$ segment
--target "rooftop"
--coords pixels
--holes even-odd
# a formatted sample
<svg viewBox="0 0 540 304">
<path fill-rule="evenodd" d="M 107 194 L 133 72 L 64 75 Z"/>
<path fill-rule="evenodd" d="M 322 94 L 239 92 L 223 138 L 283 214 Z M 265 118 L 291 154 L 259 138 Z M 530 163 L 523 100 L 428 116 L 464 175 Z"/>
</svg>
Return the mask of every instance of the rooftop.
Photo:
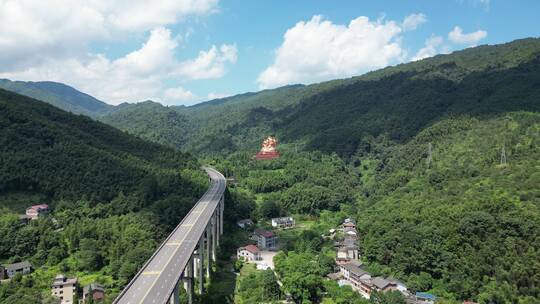
<svg viewBox="0 0 540 304">
<path fill-rule="evenodd" d="M 26 209 L 33 209 L 38 210 L 43 209 L 47 209 L 50 207 L 46 204 L 40 204 L 31 206 L 30 207 Z"/>
<path fill-rule="evenodd" d="M 100 284 L 95 282 L 83 287 L 83 293 L 87 294 L 88 293 L 92 290 L 104 292 L 105 291 L 103 286 Z"/>
<path fill-rule="evenodd" d="M 327 275 L 328 278 L 332 280 L 337 280 L 341 278 L 341 273 L 337 272 L 339 273 L 331 273 Z"/>
<path fill-rule="evenodd" d="M 56 276 L 53 282 L 53 286 L 76 285 L 74 284 L 77 284 L 77 278 L 67 278 L 65 275 L 61 274 L 60 274 Z"/>
<path fill-rule="evenodd" d="M 244 246 L 245 250 L 246 250 L 252 253 L 254 253 L 254 254 L 259 252 L 260 251 L 258 247 L 254 245 L 247 245 L 245 248 Z"/>
<path fill-rule="evenodd" d="M 358 246 L 357 239 L 352 237 L 347 237 L 342 241 L 341 245 L 348 248 L 358 248 Z"/>
<path fill-rule="evenodd" d="M 356 223 L 354 219 L 348 218 L 346 218 L 343 223 L 345 224 L 346 223 L 351 223 L 355 224 Z"/>
<path fill-rule="evenodd" d="M 255 234 L 258 235 L 262 236 L 266 238 L 274 237 L 274 233 L 272 232 L 259 229 L 257 229 L 256 231 L 255 229 Z"/>
<path fill-rule="evenodd" d="M 291 217 L 281 217 L 279 218 L 273 218 L 272 221 L 279 223 L 283 223 L 292 222 L 293 220 L 293 218 Z"/>
<path fill-rule="evenodd" d="M 12 264 L 8 264 L 4 265 L 4 268 L 9 271 L 16 271 L 24 268 L 31 267 L 32 267 L 31 263 L 27 261 L 22 261 L 24 262 L 20 262 Z"/>
<path fill-rule="evenodd" d="M 435 300 L 438 298 L 434 295 L 429 293 L 423 292 L 416 292 L 415 296 L 418 298 L 421 298 L 431 300 Z"/>
<path fill-rule="evenodd" d="M 350 272 L 358 276 L 363 276 L 361 275 L 368 274 L 369 276 L 369 273 L 361 268 L 360 266 L 361 264 L 351 262 L 343 265 L 341 266 Z"/>
<path fill-rule="evenodd" d="M 385 279 L 381 277 L 374 277 L 376 278 L 372 278 L 372 282 L 377 288 L 382 289 L 383 289 L 389 285 L 394 284 L 388 280 Z"/>
</svg>

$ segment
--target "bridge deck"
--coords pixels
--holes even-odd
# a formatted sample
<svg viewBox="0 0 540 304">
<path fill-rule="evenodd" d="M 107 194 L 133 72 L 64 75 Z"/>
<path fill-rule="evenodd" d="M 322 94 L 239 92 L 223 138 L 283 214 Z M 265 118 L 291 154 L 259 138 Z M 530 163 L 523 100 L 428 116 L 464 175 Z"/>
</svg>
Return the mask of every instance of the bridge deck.
<svg viewBox="0 0 540 304">
<path fill-rule="evenodd" d="M 205 168 L 211 180 L 211 185 L 207 191 L 162 244 L 117 298 L 114 303 L 121 304 L 165 304 L 174 290 L 179 281 L 180 277 L 208 224 L 217 206 L 226 186 L 224 177 L 217 171 L 210 168 Z"/>
</svg>

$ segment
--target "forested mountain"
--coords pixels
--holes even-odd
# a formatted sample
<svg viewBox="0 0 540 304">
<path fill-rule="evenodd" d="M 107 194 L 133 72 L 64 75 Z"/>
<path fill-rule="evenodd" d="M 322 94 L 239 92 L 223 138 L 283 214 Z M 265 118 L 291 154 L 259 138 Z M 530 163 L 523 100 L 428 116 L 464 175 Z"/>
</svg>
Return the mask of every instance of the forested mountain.
<svg viewBox="0 0 540 304">
<path fill-rule="evenodd" d="M 193 129 L 186 116 L 171 108 L 162 106 L 161 104 L 150 101 L 146 101 L 135 104 L 130 104 L 126 103 L 118 105 L 112 113 L 104 117 L 100 118 L 100 120 L 110 125 L 121 128 L 131 134 L 137 135 L 158 143 L 171 146 L 176 148 L 184 146 L 188 132 Z"/>
<path fill-rule="evenodd" d="M 64 110 L 77 114 L 82 114 L 93 117 L 103 115 L 112 110 L 114 107 L 95 98 L 87 94 L 81 92 L 71 87 L 61 83 L 46 81 L 33 82 L 13 81 L 5 79 L 0 79 L 0 88 L 11 91 L 43 101 L 44 101 Z"/>
<path fill-rule="evenodd" d="M 0 86 L 53 104 L 66 110 L 91 116 L 135 135 L 184 150 L 198 152 L 230 152 L 239 149 L 256 149 L 261 138 L 269 134 L 275 134 L 284 142 L 300 142 L 307 148 L 349 156 L 365 145 L 364 139 L 368 136 L 388 135 L 393 140 L 406 141 L 422 129 L 447 116 L 468 113 L 477 116 L 490 115 L 507 111 L 524 110 L 539 111 L 540 105 L 534 100 L 539 94 L 540 38 L 527 38 L 500 45 L 485 45 L 431 58 L 387 68 L 349 79 L 331 81 L 307 86 L 295 85 L 253 93 L 248 93 L 210 101 L 193 106 L 167 107 L 151 102 L 110 106 L 64 85 L 48 82 L 11 82 L 3 79 Z"/>
<path fill-rule="evenodd" d="M 409 286 L 416 290 L 433 290 L 439 295 L 464 299 L 472 298 L 483 303 L 527 303 L 540 295 L 540 191 L 536 185 L 540 184 L 540 113 L 515 112 L 503 114 L 488 118 L 476 118 L 469 116 L 449 118 L 423 130 L 403 145 L 389 145 L 388 141 L 382 140 L 372 146 L 372 151 L 358 158 L 356 164 L 362 181 L 358 191 L 358 216 L 365 259 L 389 267 L 384 270 L 408 278 Z M 432 143 L 431 162 L 428 146 Z"/>
<path fill-rule="evenodd" d="M 470 299 L 482 303 L 535 303 L 540 296 L 540 193 L 540 121 L 540 39 L 526 39 L 499 46 L 484 46 L 381 70 L 356 78 L 325 83 L 329 88 L 286 105 L 280 105 L 267 96 L 256 103 L 235 101 L 238 105 L 227 107 L 227 101 L 199 107 L 221 108 L 224 112 L 186 108 L 195 117 L 234 117 L 223 121 L 228 127 L 208 126 L 194 143 L 228 142 L 227 150 L 236 147 L 238 151 L 212 156 L 221 170 L 236 177 L 239 183 L 237 194 L 245 201 L 256 200 L 250 216 L 261 221 L 279 215 L 314 216 L 317 222 L 286 246 L 287 252 L 279 257 L 278 272 L 285 283 L 285 289 L 317 303 L 323 294 L 337 292 L 333 297 L 344 297 L 339 290 L 316 278 L 327 273 L 328 245 L 319 237 L 348 217 L 358 219 L 362 260 L 372 274 L 400 278 L 413 291 L 430 291 L 451 304 Z M 260 163 L 250 158 L 257 147 L 255 137 L 276 132 L 281 141 L 282 158 Z M 292 97 L 315 86 L 285 88 Z M 305 280 L 307 266 L 316 274 Z M 260 92 L 273 95 L 282 90 Z"/>
<path fill-rule="evenodd" d="M 540 39 L 530 38 L 492 46 L 481 46 L 376 71 L 365 75 L 344 80 L 336 80 L 308 86 L 292 86 L 235 96 L 209 102 L 190 107 L 171 107 L 188 117 L 190 128 L 178 132 L 178 136 L 187 140 L 178 148 L 202 152 L 229 152 L 238 149 L 256 149 L 262 137 L 268 134 L 276 134 L 282 142 L 303 142 L 308 148 L 329 152 L 335 151 L 343 155 L 350 155 L 363 146 L 366 136 L 388 135 L 391 139 L 403 142 L 413 137 L 417 132 L 444 117 L 466 113 L 476 116 L 491 115 L 508 111 L 525 110 L 536 111 L 540 110 L 538 99 L 540 95 Z M 141 137 L 156 139 L 155 132 L 164 133 L 170 132 L 170 128 L 164 124 L 161 128 L 138 132 Z M 134 111 L 149 112 L 143 105 L 129 110 Z M 134 128 L 117 122 L 116 127 L 127 130 Z M 143 120 L 141 124 L 141 130 L 149 124 Z"/>
<path fill-rule="evenodd" d="M 362 76 L 307 86 L 298 85 L 234 96 L 189 107 L 165 107 L 152 102 L 120 105 L 116 111 L 98 119 L 135 135 L 188 151 L 200 152 L 227 176 L 235 176 L 240 185 L 231 191 L 230 219 L 251 217 L 262 222 L 282 214 L 317 219 L 291 240 L 283 240 L 285 252 L 278 257 L 278 272 L 288 289 L 293 284 L 295 296 L 319 302 L 325 294 L 335 298 L 348 298 L 339 287 L 321 279 L 332 270 L 334 247 L 320 237 L 347 217 L 357 218 L 362 260 L 372 274 L 401 278 L 412 291 L 430 291 L 452 303 L 469 299 L 484 303 L 534 303 L 540 296 L 540 191 L 540 56 L 540 39 L 531 38 L 493 46 L 482 46 L 380 70 Z M 70 115 L 45 104 L 7 92 L 0 91 L 0 193 L 7 193 L 0 202 L 18 212 L 29 199 L 51 202 L 64 232 L 55 236 L 56 224 L 45 220 L 22 227 L 13 214 L 0 217 L 0 233 L 29 246 L 0 247 L 0 259 L 30 258 L 36 263 L 102 277 L 113 290 L 126 282 L 164 233 L 173 226 L 204 187 L 202 173 L 197 173 L 197 162 L 189 156 L 161 146 L 150 144 L 86 117 Z M 260 163 L 252 158 L 263 137 L 275 133 L 280 141 L 281 158 Z M 37 229 L 45 229 L 44 237 L 31 241 Z M 0 287 L 0 298 L 17 297 Z M 134 238 L 139 246 L 127 246 L 129 236 Z M 312 267 L 308 280 L 304 280 L 306 267 Z"/>
<path fill-rule="evenodd" d="M 281 158 L 268 162 L 260 162 L 241 152 L 236 152 L 217 160 L 217 166 L 228 175 L 234 175 L 240 183 L 237 195 L 254 195 L 257 200 L 256 208 L 251 211 L 251 217 L 262 220 L 281 215 L 317 216 L 317 220 L 311 231 L 305 231 L 285 248 L 295 251 L 289 258 L 294 259 L 298 253 L 323 269 L 327 267 L 321 258 L 328 254 L 319 237 L 348 217 L 357 219 L 363 260 L 373 274 L 401 278 L 412 291 L 429 291 L 451 302 L 472 299 L 481 303 L 533 303 L 540 295 L 540 189 L 540 113 L 522 112 L 510 112 L 487 117 L 462 116 L 445 118 L 420 132 L 404 143 L 395 142 L 386 136 L 365 139 L 369 149 L 361 150 L 346 162 L 335 156 L 325 155 L 318 151 L 297 153 L 292 146 L 283 147 Z M 305 292 L 313 295 L 329 289 L 320 279 L 305 286 Z M 303 275 L 306 267 L 291 261 L 292 268 L 281 276 Z"/>
<path fill-rule="evenodd" d="M 110 300 L 147 259 L 164 236 L 172 230 L 207 188 L 207 180 L 196 159 L 191 156 L 157 144 L 147 142 L 84 116 L 70 114 L 45 103 L 11 92 L 0 90 L 0 263 L 30 260 L 36 270 L 32 275 L 16 278 L 8 284 L 0 284 L 0 303 L 42 303 L 50 297 L 50 284 L 57 273 L 76 274 L 83 285 L 97 280 L 106 285 Z M 48 203 L 53 209 L 52 215 L 26 224 L 18 218 L 29 205 Z"/>
</svg>

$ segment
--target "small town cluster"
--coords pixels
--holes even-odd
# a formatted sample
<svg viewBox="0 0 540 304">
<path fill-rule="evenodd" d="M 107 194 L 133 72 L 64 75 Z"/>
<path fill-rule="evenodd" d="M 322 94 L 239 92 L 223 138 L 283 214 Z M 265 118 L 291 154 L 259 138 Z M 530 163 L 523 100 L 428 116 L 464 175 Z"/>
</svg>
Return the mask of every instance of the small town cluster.
<svg viewBox="0 0 540 304">
<path fill-rule="evenodd" d="M 79 299 L 77 304 L 82 304 L 90 302 L 90 297 L 93 302 L 105 300 L 105 291 L 104 286 L 96 282 L 83 286 L 80 285 L 77 278 L 69 278 L 62 274 L 58 274 L 51 283 L 51 294 L 58 299 L 61 304 L 74 304 L 75 299 Z M 32 264 L 28 261 L 22 261 L 17 263 L 0 265 L 0 280 L 11 280 L 16 274 L 25 275 L 31 273 L 33 269 Z M 49 215 L 51 210 L 47 204 L 40 204 L 31 206 L 27 208 L 25 214 L 20 216 L 20 220 L 24 223 Z"/>
<path fill-rule="evenodd" d="M 355 221 L 347 217 L 340 226 L 329 230 L 329 234 L 324 236 L 329 239 L 335 240 L 334 245 L 336 252 L 335 265 L 335 272 L 328 275 L 328 279 L 337 281 L 340 286 L 347 285 L 368 300 L 374 291 L 381 292 L 397 291 L 403 294 L 408 304 L 434 304 L 438 298 L 432 294 L 424 292 L 410 292 L 404 283 L 395 278 L 374 276 L 364 269 L 361 259 L 361 251 L 359 247 L 359 236 Z M 254 244 L 248 244 L 237 249 L 237 259 L 256 264 L 258 270 L 274 269 L 272 259 L 279 249 L 278 237 L 275 232 L 258 229 L 254 229 L 251 238 Z M 295 228 L 295 220 L 291 217 L 279 217 L 271 220 L 273 230 Z M 243 229 L 247 229 L 255 226 L 252 220 L 244 219 L 237 222 L 237 226 Z M 464 302 L 464 304 L 472 304 L 472 302 Z"/>
</svg>

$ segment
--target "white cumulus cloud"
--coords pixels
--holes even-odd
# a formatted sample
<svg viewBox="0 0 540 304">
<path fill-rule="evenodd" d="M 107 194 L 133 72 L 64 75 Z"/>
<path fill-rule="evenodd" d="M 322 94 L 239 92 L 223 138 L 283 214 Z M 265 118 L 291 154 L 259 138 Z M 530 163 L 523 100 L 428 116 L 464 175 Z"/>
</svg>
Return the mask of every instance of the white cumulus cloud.
<svg viewBox="0 0 540 304">
<path fill-rule="evenodd" d="M 362 16 L 353 20 L 347 25 L 334 24 L 320 16 L 314 16 L 311 20 L 298 22 L 295 26 L 286 31 L 282 45 L 277 49 L 274 62 L 260 74 L 257 80 L 261 88 L 270 88 L 292 83 L 311 83 L 341 77 L 350 76 L 385 66 L 391 63 L 403 61 L 405 54 L 400 41 L 400 34 L 403 30 L 399 23 L 392 21 L 377 20 L 371 21 L 368 17 Z"/>
<path fill-rule="evenodd" d="M 111 1 L 95 0 L 91 1 L 79 0 L 50 0 L 46 1 L 38 0 L 0 0 L 0 70 L 23 69 L 53 58 L 75 57 L 84 54 L 90 42 L 105 41 L 112 39 L 124 39 L 126 34 L 144 32 L 150 29 L 175 23 L 190 15 L 199 15 L 210 14 L 217 9 L 218 0 L 157 0 L 150 2 L 143 0 L 125 0 Z"/>
<path fill-rule="evenodd" d="M 199 99 L 193 93 L 178 87 L 168 88 L 164 84 L 167 79 L 183 79 L 188 80 L 220 77 L 225 72 L 225 63 L 236 61 L 236 46 L 223 44 L 219 47 L 213 46 L 207 51 L 202 51 L 198 57 L 191 60 L 179 61 L 174 57 L 179 45 L 178 40 L 172 37 L 169 29 L 159 27 L 151 31 L 148 39 L 140 48 L 116 60 L 112 60 L 101 54 L 88 54 L 74 58 L 61 59 L 49 58 L 40 64 L 22 70 L 14 71 L 0 72 L 0 77 L 4 78 L 26 80 L 48 80 L 62 82 L 75 87 L 100 99 L 115 104 L 128 101 L 137 101 L 149 99 L 160 101 L 170 104 Z M 193 63 L 198 62 L 201 57 L 205 57 L 204 64 L 194 67 Z"/>
<path fill-rule="evenodd" d="M 426 22 L 427 20 L 426 16 L 423 14 L 419 13 L 417 14 L 412 14 L 408 16 L 404 19 L 402 23 L 402 27 L 404 31 L 414 30 L 420 25 Z"/>
<path fill-rule="evenodd" d="M 464 33 L 462 28 L 458 26 L 455 26 L 453 30 L 448 34 L 448 39 L 453 42 L 456 43 L 461 44 L 474 45 L 475 44 L 486 37 L 487 37 L 487 31 L 481 30 L 469 33 Z"/>
<path fill-rule="evenodd" d="M 181 75 L 186 76 L 192 79 L 206 79 L 219 78 L 223 76 L 225 72 L 225 63 L 235 63 L 237 59 L 237 49 L 236 45 L 229 45 L 225 44 L 218 47 L 212 46 L 210 50 L 200 52 L 197 58 L 181 63 L 178 73 Z"/>
<path fill-rule="evenodd" d="M 441 52 L 439 48 L 445 40 L 441 37 L 439 36 L 435 36 L 426 40 L 424 47 L 420 49 L 412 59 L 412 61 L 415 61 L 434 56 L 435 55 Z"/>
<path fill-rule="evenodd" d="M 195 94 L 190 91 L 185 89 L 182 87 L 177 87 L 173 88 L 166 89 L 163 96 L 163 103 L 168 105 L 185 104 L 190 103 L 199 99 Z"/>
<path fill-rule="evenodd" d="M 88 0 L 0 0 L 0 77 L 18 80 L 51 80 L 65 83 L 105 101 L 116 104 L 121 102 L 151 99 L 171 103 L 189 102 L 200 98 L 188 90 L 173 84 L 186 80 L 216 78 L 222 77 L 226 71 L 227 64 L 236 63 L 237 49 L 235 44 L 215 45 L 201 51 L 196 58 L 179 60 L 182 43 L 181 38 L 173 37 L 167 25 L 175 24 L 190 16 L 201 16 L 211 14 L 218 10 L 218 0 L 157 0 L 149 2 L 144 0 L 120 0 L 116 1 Z M 147 40 L 140 47 L 119 58 L 110 58 L 106 55 L 89 51 L 95 43 L 105 45 L 110 41 L 125 42 L 135 37 L 147 36 Z"/>
<path fill-rule="evenodd" d="M 178 104 L 186 105 L 190 105 L 205 101 L 223 98 L 231 96 L 231 94 L 225 93 L 218 93 L 212 92 L 208 93 L 206 97 L 197 95 L 190 91 L 182 87 L 177 87 L 173 88 L 170 88 L 166 90 L 161 98 L 155 99 L 165 105 L 180 105 Z"/>
</svg>

